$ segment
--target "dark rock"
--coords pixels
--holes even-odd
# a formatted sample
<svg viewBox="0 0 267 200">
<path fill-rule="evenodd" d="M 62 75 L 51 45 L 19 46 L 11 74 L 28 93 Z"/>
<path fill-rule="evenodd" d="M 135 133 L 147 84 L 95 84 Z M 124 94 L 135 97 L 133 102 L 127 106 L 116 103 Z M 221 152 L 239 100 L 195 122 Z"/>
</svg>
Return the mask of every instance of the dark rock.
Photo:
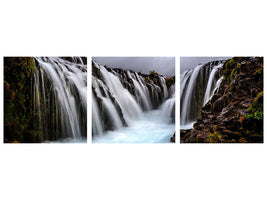
<svg viewBox="0 0 267 200">
<path fill-rule="evenodd" d="M 197 130 L 201 130 L 200 125 L 201 124 L 197 122 L 193 124 L 193 128 Z"/>
<path fill-rule="evenodd" d="M 219 97 L 220 99 L 220 95 L 218 94 L 214 94 L 216 95 L 213 95 L 210 101 L 212 103 L 214 103 Z"/>
<path fill-rule="evenodd" d="M 234 131 L 239 130 L 239 128 L 241 125 L 239 119 L 240 118 L 234 117 L 232 118 L 227 118 L 222 121 L 224 126 L 228 129 Z"/>
<path fill-rule="evenodd" d="M 181 131 L 181 141 L 190 143 L 201 142 L 212 142 L 245 143 L 249 142 L 252 143 L 263 142 L 263 121 L 262 117 L 263 107 L 263 58 L 236 57 L 227 61 L 224 65 L 222 71 L 224 78 L 217 92 L 219 92 L 211 98 L 210 101 L 201 108 L 199 113 L 201 118 L 193 125 L 194 129 Z"/>
<path fill-rule="evenodd" d="M 180 142 L 184 142 L 184 138 L 187 134 L 187 133 L 191 132 L 192 129 L 188 129 L 186 130 L 180 130 Z"/>
<path fill-rule="evenodd" d="M 258 92 L 256 88 L 252 88 L 250 91 L 251 97 L 256 97 L 256 96 Z"/>
<path fill-rule="evenodd" d="M 242 61 L 244 62 L 241 62 L 241 71 L 244 72 L 246 71 L 247 62 L 246 61 Z"/>
<path fill-rule="evenodd" d="M 203 120 L 198 118 L 197 121 L 198 123 L 199 121 L 199 123 L 203 121 Z"/>
<path fill-rule="evenodd" d="M 174 134 L 171 138 L 170 141 L 173 143 L 175 143 L 175 132 Z"/>
<path fill-rule="evenodd" d="M 214 114 L 211 118 L 212 121 L 215 121 L 217 118 Z"/>
<path fill-rule="evenodd" d="M 203 106 L 205 107 L 202 107 L 202 110 L 206 110 L 204 111 L 210 110 L 210 105 L 211 107 L 210 101 Z"/>
<path fill-rule="evenodd" d="M 223 109 L 225 102 L 225 97 L 224 96 L 220 98 L 215 101 L 213 105 L 213 112 L 217 113 L 221 111 Z"/>
</svg>

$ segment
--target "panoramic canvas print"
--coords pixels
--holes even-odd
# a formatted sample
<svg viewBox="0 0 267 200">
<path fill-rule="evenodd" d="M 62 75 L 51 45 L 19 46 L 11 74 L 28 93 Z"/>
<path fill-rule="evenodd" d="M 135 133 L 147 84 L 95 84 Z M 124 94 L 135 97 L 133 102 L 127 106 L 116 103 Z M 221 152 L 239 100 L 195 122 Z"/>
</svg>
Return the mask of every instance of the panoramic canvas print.
<svg viewBox="0 0 267 200">
<path fill-rule="evenodd" d="M 175 142 L 175 57 L 92 57 L 92 143 L 166 143 Z"/>
<path fill-rule="evenodd" d="M 4 143 L 27 143 L 58 142 L 69 143 L 76 142 L 86 142 L 87 134 L 87 59 L 84 57 L 4 57 Z"/>
<path fill-rule="evenodd" d="M 263 143 L 263 57 L 181 57 L 180 86 L 180 141 L 182 143 Z"/>
</svg>

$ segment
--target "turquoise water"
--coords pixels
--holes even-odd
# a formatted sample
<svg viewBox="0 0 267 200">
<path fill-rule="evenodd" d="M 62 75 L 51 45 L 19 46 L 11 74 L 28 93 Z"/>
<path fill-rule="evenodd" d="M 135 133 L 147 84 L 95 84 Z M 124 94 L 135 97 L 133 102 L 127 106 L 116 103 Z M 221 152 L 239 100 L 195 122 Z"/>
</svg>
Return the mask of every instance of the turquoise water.
<svg viewBox="0 0 267 200">
<path fill-rule="evenodd" d="M 102 136 L 95 137 L 92 142 L 95 143 L 169 143 L 170 139 L 173 135 L 175 131 L 175 124 L 170 123 L 171 119 L 165 116 L 161 110 L 151 110 L 153 111 L 144 112 L 139 119 L 131 123 L 131 125 L 114 131 L 109 131 L 105 132 Z"/>
</svg>

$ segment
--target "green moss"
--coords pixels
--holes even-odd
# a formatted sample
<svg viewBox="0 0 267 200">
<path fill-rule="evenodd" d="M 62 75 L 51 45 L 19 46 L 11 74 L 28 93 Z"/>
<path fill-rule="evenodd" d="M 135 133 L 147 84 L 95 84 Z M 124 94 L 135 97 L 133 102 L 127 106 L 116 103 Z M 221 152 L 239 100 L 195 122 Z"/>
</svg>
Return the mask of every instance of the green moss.
<svg viewBox="0 0 267 200">
<path fill-rule="evenodd" d="M 213 132 L 215 133 L 209 133 L 209 138 L 208 139 L 209 143 L 218 143 L 222 141 L 222 136 L 217 132 Z"/>
<path fill-rule="evenodd" d="M 242 137 L 241 137 L 238 142 L 241 143 L 247 143 L 247 142 L 246 138 Z"/>
<path fill-rule="evenodd" d="M 169 77 L 165 78 L 165 80 L 167 88 L 168 88 L 172 85 L 175 84 L 175 77 Z"/>
<path fill-rule="evenodd" d="M 147 83 L 151 83 L 151 81 L 149 77 L 147 76 L 146 75 L 145 80 Z"/>
<path fill-rule="evenodd" d="M 33 104 L 31 96 L 32 91 L 31 86 L 35 67 L 33 58 L 27 57 L 5 57 L 4 60 L 4 125 L 5 141 L 9 142 L 14 141 L 23 142 L 23 136 L 24 132 L 30 123 L 28 123 L 34 120 L 32 118 L 33 114 Z"/>
<path fill-rule="evenodd" d="M 258 93 L 254 101 L 254 103 L 258 102 L 261 97 L 263 97 L 263 91 L 259 93 Z"/>
<path fill-rule="evenodd" d="M 158 76 L 158 73 L 153 70 L 149 72 L 150 74 L 148 75 L 153 76 Z"/>
<path fill-rule="evenodd" d="M 247 110 L 247 111 L 251 112 L 244 117 L 248 118 L 246 119 L 251 118 L 259 120 L 262 120 L 263 118 L 263 91 L 259 93 L 258 94 L 255 99 L 254 99 L 252 104 L 251 104 Z"/>
<path fill-rule="evenodd" d="M 236 63 L 238 64 L 233 68 L 231 73 L 230 76 L 230 80 L 232 80 L 236 75 L 240 73 L 241 64 L 240 63 Z"/>
<path fill-rule="evenodd" d="M 253 75 L 262 75 L 263 73 L 263 67 L 260 67 L 259 69 L 255 71 Z"/>
<path fill-rule="evenodd" d="M 222 142 L 222 138 L 221 133 L 220 135 L 218 131 L 218 127 L 219 126 L 215 125 L 213 127 L 213 133 L 210 132 L 209 135 L 208 139 L 209 143 L 217 143 Z"/>
<path fill-rule="evenodd" d="M 228 61 L 224 64 L 222 74 L 223 72 L 223 79 L 227 84 L 229 81 L 229 76 L 231 72 L 231 68 L 234 62 L 234 60 L 232 59 Z"/>
</svg>

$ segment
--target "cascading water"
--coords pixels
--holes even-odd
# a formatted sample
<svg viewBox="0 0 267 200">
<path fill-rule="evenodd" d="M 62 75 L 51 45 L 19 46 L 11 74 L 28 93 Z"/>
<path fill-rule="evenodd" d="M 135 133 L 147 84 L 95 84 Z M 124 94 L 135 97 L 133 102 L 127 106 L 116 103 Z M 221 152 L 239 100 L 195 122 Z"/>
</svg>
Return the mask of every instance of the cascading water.
<svg viewBox="0 0 267 200">
<path fill-rule="evenodd" d="M 121 143 L 146 142 L 169 142 L 171 137 L 175 130 L 174 126 L 175 94 L 174 84 L 171 86 L 168 91 L 164 77 L 160 75 L 155 76 L 152 81 L 149 78 L 130 70 L 114 69 L 107 68 L 93 61 L 92 65 L 93 67 L 92 86 L 93 90 L 92 97 L 92 120 L 93 142 L 101 142 L 108 143 L 117 142 Z"/>
<path fill-rule="evenodd" d="M 70 61 L 62 58 L 54 57 L 44 58 L 46 57 L 36 57 L 35 59 L 36 65 L 34 75 L 33 94 L 34 92 L 34 109 L 39 122 L 40 140 L 43 141 L 51 141 L 69 139 L 76 141 L 80 141 L 86 138 L 87 134 L 87 67 L 79 57 L 69 58 Z"/>
<path fill-rule="evenodd" d="M 161 105 L 159 109 L 162 111 L 163 111 L 164 116 L 165 116 L 171 121 L 174 123 L 175 121 L 175 85 L 172 85 L 169 89 L 169 94 L 170 94 L 168 99 Z"/>
<path fill-rule="evenodd" d="M 180 103 L 181 107 L 180 120 L 181 129 L 192 128 L 194 122 L 199 115 L 199 111 L 201 107 L 207 103 L 214 94 L 216 90 L 219 86 L 221 82 L 222 78 L 220 76 L 220 71 L 225 61 L 214 61 L 206 64 L 197 66 L 193 69 L 186 71 L 181 75 L 180 80 L 181 93 L 180 94 Z"/>
<path fill-rule="evenodd" d="M 222 68 L 223 64 L 219 64 L 219 65 L 213 67 L 213 68 L 209 76 L 209 80 L 208 81 L 206 90 L 204 98 L 204 102 L 203 105 L 204 105 L 208 102 L 210 98 L 213 94 L 212 86 L 213 88 L 214 86 L 215 81 L 216 83 L 215 76 L 217 72 L 218 74 L 218 69 Z"/>
</svg>

